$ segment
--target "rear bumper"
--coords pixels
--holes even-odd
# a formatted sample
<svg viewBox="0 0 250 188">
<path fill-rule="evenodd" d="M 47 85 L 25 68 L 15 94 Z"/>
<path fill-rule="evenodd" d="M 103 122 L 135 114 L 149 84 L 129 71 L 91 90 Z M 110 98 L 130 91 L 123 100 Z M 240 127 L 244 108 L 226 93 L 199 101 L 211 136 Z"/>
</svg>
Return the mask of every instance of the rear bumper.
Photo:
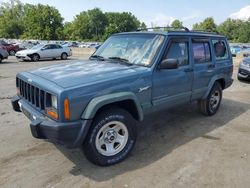
<svg viewBox="0 0 250 188">
<path fill-rule="evenodd" d="M 33 136 L 34 137 L 40 139 L 48 139 L 52 141 L 63 145 L 70 148 L 76 148 L 81 146 L 85 139 L 87 135 L 87 133 L 92 122 L 92 120 L 82 120 L 70 122 L 63 123 L 52 120 L 45 116 L 41 113 L 35 109 L 22 99 L 17 96 L 16 96 L 14 97 L 13 97 L 11 102 L 12 102 L 13 109 L 18 112 L 22 111 L 31 121 L 30 125 L 30 129 Z"/>
</svg>

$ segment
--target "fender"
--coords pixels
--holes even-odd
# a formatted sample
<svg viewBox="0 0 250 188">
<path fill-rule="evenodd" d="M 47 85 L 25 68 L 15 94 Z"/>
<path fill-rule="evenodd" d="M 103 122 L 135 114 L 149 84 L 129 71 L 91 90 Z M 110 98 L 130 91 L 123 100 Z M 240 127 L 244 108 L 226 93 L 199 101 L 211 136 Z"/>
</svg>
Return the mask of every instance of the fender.
<svg viewBox="0 0 250 188">
<path fill-rule="evenodd" d="M 226 80 L 226 76 L 222 74 L 218 74 L 218 75 L 213 76 L 210 81 L 208 87 L 208 88 L 205 94 L 202 98 L 202 99 L 206 99 L 210 92 L 216 80 L 222 79 Z"/>
<path fill-rule="evenodd" d="M 136 96 L 136 95 L 131 92 L 118 92 L 120 93 L 116 93 L 105 95 L 92 99 L 89 104 L 88 104 L 81 117 L 83 119 L 93 119 L 97 111 L 102 107 L 109 104 L 121 101 L 128 100 L 132 100 L 135 104 L 137 111 L 139 119 L 141 122 L 143 119 L 143 112 L 141 107 Z"/>
</svg>

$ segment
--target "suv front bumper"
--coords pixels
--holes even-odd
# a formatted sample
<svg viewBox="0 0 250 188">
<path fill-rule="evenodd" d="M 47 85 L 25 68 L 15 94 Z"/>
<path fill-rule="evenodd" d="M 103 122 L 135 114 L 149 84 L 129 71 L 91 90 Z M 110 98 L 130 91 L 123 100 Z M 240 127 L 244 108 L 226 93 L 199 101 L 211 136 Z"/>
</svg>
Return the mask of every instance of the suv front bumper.
<svg viewBox="0 0 250 188">
<path fill-rule="evenodd" d="M 66 146 L 67 147 L 71 148 L 75 148 L 80 147 L 83 143 L 87 135 L 87 133 L 92 122 L 92 120 L 82 120 L 70 122 L 63 123 L 52 120 L 45 116 L 37 110 L 31 106 L 23 99 L 17 96 L 16 96 L 11 99 L 12 105 L 14 110 L 18 112 L 22 112 L 31 120 L 30 127 L 33 137 L 41 139 L 48 139 L 52 141 Z"/>
</svg>

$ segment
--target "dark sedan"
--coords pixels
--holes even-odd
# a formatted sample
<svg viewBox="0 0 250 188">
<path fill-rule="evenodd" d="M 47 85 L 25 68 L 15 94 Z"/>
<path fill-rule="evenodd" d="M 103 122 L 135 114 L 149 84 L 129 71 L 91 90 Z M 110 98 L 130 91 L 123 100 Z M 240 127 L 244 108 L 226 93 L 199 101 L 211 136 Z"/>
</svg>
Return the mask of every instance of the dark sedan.
<svg viewBox="0 0 250 188">
<path fill-rule="evenodd" d="M 241 63 L 240 64 L 239 70 L 238 73 L 238 79 L 241 80 L 250 80 L 250 57 L 243 59 Z"/>
</svg>

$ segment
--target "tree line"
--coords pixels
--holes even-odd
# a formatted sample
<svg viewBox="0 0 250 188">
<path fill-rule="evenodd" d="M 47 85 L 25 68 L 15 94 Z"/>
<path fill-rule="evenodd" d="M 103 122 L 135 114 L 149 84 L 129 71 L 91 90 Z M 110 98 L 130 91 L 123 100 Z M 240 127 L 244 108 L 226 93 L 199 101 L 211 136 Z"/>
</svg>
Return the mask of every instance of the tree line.
<svg viewBox="0 0 250 188">
<path fill-rule="evenodd" d="M 64 22 L 64 19 L 56 8 L 48 5 L 36 4 L 38 5 L 26 4 L 21 3 L 20 0 L 8 0 L 10 1 L 0 3 L 0 38 L 30 39 L 49 40 L 68 40 L 87 41 L 91 40 L 98 41 L 103 41 L 112 34 L 120 32 L 125 32 L 134 31 L 139 28 L 146 29 L 146 24 L 138 20 L 134 15 L 129 12 L 124 12 L 120 13 L 116 12 L 104 12 L 98 8 L 82 12 L 75 16 L 73 22 Z M 215 25 L 214 18 L 210 17 L 199 23 L 193 24 L 193 30 L 202 30 L 212 32 L 217 32 L 227 36 L 231 42 L 250 43 L 250 19 L 245 21 L 236 19 L 228 19 L 219 25 Z M 179 20 L 174 20 L 170 26 L 175 27 L 182 27 L 183 23 Z"/>
</svg>

